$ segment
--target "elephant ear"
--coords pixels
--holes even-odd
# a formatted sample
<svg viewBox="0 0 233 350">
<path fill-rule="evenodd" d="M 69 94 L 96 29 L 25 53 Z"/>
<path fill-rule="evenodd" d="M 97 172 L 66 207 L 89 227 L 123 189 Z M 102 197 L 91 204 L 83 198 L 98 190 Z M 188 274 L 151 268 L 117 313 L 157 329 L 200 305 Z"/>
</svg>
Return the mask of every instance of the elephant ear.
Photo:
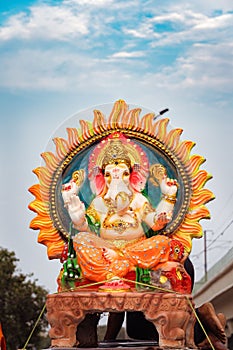
<svg viewBox="0 0 233 350">
<path fill-rule="evenodd" d="M 147 172 L 142 168 L 140 164 L 136 163 L 133 166 L 132 171 L 130 177 L 130 182 L 132 187 L 135 191 L 140 192 L 144 190 L 147 180 Z"/>
<path fill-rule="evenodd" d="M 72 182 L 73 180 L 76 184 L 79 190 L 81 188 L 85 180 L 86 174 L 85 175 L 85 170 L 83 169 L 79 169 L 81 170 L 76 170 L 76 171 L 72 173 Z"/>
<path fill-rule="evenodd" d="M 152 164 L 149 170 L 150 171 L 150 175 L 149 179 L 153 184 L 156 187 L 158 187 L 164 178 L 166 176 L 167 176 L 166 168 L 161 164 Z"/>
<path fill-rule="evenodd" d="M 104 176 L 99 166 L 95 166 L 90 172 L 89 175 L 90 187 L 92 192 L 96 195 L 98 195 L 102 193 L 104 189 L 105 185 Z"/>
</svg>

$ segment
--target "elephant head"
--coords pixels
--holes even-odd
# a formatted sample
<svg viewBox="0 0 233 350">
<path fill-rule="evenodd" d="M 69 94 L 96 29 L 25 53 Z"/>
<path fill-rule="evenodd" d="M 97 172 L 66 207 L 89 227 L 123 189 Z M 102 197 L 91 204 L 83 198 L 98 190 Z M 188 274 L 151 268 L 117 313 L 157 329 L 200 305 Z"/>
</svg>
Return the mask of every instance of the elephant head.
<svg viewBox="0 0 233 350">
<path fill-rule="evenodd" d="M 128 209 L 130 203 L 130 199 L 132 195 L 132 189 L 130 185 L 130 171 L 127 164 L 123 162 L 121 163 L 116 161 L 114 164 L 108 164 L 105 168 L 104 175 L 106 188 L 106 192 L 103 199 L 112 200 L 117 211 L 120 214 Z"/>
</svg>

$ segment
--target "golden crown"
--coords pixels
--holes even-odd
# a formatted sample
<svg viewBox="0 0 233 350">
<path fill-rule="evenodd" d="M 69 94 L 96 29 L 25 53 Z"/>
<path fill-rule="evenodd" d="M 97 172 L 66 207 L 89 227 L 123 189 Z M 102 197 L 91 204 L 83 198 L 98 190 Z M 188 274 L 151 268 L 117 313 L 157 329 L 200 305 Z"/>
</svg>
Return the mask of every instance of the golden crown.
<svg viewBox="0 0 233 350">
<path fill-rule="evenodd" d="M 114 138 L 116 139 L 111 139 L 108 145 L 106 146 L 104 154 L 102 161 L 102 168 L 105 169 L 106 165 L 111 164 L 125 163 L 130 169 L 131 165 L 131 161 L 130 158 L 127 153 L 128 153 L 125 147 L 120 139 Z"/>
</svg>

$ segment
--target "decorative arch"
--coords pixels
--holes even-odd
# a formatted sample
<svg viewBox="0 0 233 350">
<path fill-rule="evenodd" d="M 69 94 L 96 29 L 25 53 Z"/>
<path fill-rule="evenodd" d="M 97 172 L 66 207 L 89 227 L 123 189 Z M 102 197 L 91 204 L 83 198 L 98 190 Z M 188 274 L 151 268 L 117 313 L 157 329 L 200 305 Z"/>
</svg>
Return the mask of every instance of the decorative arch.
<svg viewBox="0 0 233 350">
<path fill-rule="evenodd" d="M 36 198 L 29 204 L 29 209 L 36 213 L 36 217 L 30 222 L 30 229 L 39 230 L 38 242 L 46 246 L 49 259 L 60 258 L 68 235 L 66 220 L 60 195 L 63 178 L 68 176 L 75 163 L 89 157 L 91 151 L 102 139 L 116 131 L 137 142 L 149 152 L 152 158 L 156 155 L 160 159 L 167 164 L 178 179 L 180 184 L 178 202 L 176 206 L 174 220 L 163 230 L 163 234 L 170 235 L 183 243 L 187 252 L 191 252 L 192 238 L 199 238 L 204 234 L 199 220 L 210 218 L 210 214 L 205 204 L 214 198 L 213 192 L 203 187 L 212 176 L 205 170 L 199 168 L 205 160 L 201 155 L 190 154 L 195 143 L 191 141 L 180 141 L 183 130 L 179 128 L 169 129 L 169 119 L 165 118 L 154 121 L 154 113 L 147 113 L 140 118 L 141 108 L 129 109 L 125 101 L 119 100 L 114 104 L 110 115 L 106 118 L 100 110 L 93 110 L 93 122 L 80 120 L 80 129 L 74 128 L 67 128 L 67 139 L 57 137 L 53 139 L 56 148 L 55 152 L 44 152 L 41 156 L 46 164 L 33 170 L 40 183 L 31 186 L 29 190 Z M 85 196 L 89 198 L 91 194 Z"/>
</svg>

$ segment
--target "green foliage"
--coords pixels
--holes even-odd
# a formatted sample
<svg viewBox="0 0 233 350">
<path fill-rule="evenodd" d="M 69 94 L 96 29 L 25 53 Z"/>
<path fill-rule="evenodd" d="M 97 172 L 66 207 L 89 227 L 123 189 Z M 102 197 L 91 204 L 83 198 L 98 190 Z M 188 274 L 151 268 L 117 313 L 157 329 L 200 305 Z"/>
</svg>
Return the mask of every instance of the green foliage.
<svg viewBox="0 0 233 350">
<path fill-rule="evenodd" d="M 41 312 L 45 303 L 45 299 L 48 292 L 43 288 L 37 285 L 35 279 L 33 282 L 31 279 L 34 275 L 23 275 L 17 268 L 17 262 L 19 261 L 16 257 L 14 252 L 10 252 L 6 249 L 0 248 L 0 321 L 2 324 L 3 332 L 6 339 L 7 350 L 15 350 L 23 347 L 27 340 Z M 30 341 L 31 345 L 33 343 L 37 348 L 45 338 L 43 335 L 47 328 L 47 322 L 44 314 L 34 331 Z"/>
<path fill-rule="evenodd" d="M 63 273 L 62 277 L 61 282 L 64 288 L 70 289 L 75 288 L 75 282 L 80 278 L 81 274 L 81 269 L 78 264 L 77 259 L 76 252 L 73 246 L 73 240 L 70 236 L 68 242 L 68 250 L 67 259 L 64 261 L 63 266 Z"/>
</svg>

